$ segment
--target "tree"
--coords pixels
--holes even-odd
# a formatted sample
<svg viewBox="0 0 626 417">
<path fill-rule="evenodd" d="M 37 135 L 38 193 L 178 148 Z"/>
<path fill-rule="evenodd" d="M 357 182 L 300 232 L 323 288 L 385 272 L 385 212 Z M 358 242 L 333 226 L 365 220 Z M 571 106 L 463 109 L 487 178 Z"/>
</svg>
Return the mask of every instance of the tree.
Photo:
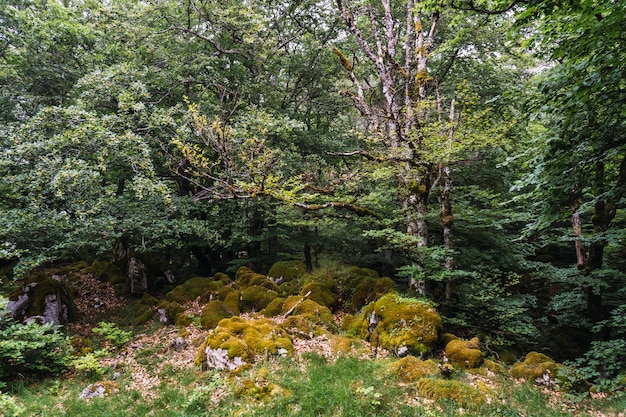
<svg viewBox="0 0 626 417">
<path fill-rule="evenodd" d="M 620 237 L 619 226 L 615 221 L 623 207 L 626 188 L 626 142 L 623 134 L 626 96 L 623 86 L 626 75 L 623 30 L 626 6 L 618 2 L 583 1 L 567 2 L 533 1 L 519 18 L 521 22 L 531 22 L 538 35 L 527 39 L 528 46 L 542 52 L 551 65 L 540 78 L 537 85 L 538 93 L 532 101 L 534 120 L 542 123 L 546 128 L 535 144 L 534 171 L 528 174 L 524 184 L 534 189 L 533 194 L 543 205 L 536 227 L 542 229 L 570 217 L 573 223 L 573 239 L 576 243 L 577 262 L 586 296 L 587 316 L 593 323 L 608 317 L 602 294 L 617 283 L 612 282 L 614 275 L 603 270 L 606 247 Z"/>
<path fill-rule="evenodd" d="M 482 88 L 483 97 L 472 91 L 480 76 L 478 71 L 464 73 L 457 70 L 472 60 L 490 62 L 486 67 L 502 69 L 506 65 L 484 57 L 494 53 L 494 38 L 469 36 L 487 25 L 492 28 L 505 28 L 504 20 L 487 19 L 475 14 L 458 13 L 431 2 L 397 2 L 389 0 L 362 2 L 337 0 L 336 4 L 353 43 L 344 42 L 343 51 L 336 47 L 335 52 L 352 83 L 352 90 L 345 93 L 362 116 L 369 136 L 361 150 L 339 153 L 344 156 L 358 155 L 390 167 L 398 184 L 397 191 L 405 216 L 405 236 L 397 236 L 396 241 L 414 261 L 414 265 L 406 269 L 411 275 L 411 286 L 419 290 L 417 277 L 430 274 L 424 268 L 431 239 L 428 222 L 431 202 L 437 196 L 441 201 L 440 221 L 443 232 L 443 263 L 450 272 L 454 269 L 452 224 L 454 219 L 451 200 L 454 164 L 472 157 L 477 151 L 501 144 L 508 125 L 504 123 L 492 123 L 495 113 L 486 103 L 496 101 L 503 90 Z M 487 51 L 486 55 L 474 57 L 474 51 Z"/>
</svg>

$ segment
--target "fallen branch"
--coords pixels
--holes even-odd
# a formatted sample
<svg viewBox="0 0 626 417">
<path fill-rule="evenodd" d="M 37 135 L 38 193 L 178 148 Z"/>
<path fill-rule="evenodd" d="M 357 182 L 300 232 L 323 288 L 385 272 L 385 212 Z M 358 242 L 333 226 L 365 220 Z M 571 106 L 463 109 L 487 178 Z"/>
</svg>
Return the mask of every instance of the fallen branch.
<svg viewBox="0 0 626 417">
<path fill-rule="evenodd" d="M 304 297 L 296 302 L 282 317 L 285 318 L 289 316 L 297 307 L 300 304 L 311 294 L 311 291 L 308 291 L 304 296 Z"/>
</svg>

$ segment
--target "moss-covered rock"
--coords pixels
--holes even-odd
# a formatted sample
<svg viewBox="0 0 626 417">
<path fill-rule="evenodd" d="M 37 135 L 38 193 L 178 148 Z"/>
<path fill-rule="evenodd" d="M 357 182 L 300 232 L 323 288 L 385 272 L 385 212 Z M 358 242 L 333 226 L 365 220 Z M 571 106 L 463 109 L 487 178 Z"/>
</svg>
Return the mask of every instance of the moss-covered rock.
<svg viewBox="0 0 626 417">
<path fill-rule="evenodd" d="M 242 295 L 240 291 L 236 290 L 232 290 L 225 294 L 224 299 L 220 298 L 228 309 L 234 312 L 234 315 L 239 315 L 241 311 L 241 305 Z"/>
<path fill-rule="evenodd" d="M 238 279 L 235 282 L 236 287 L 241 290 L 253 286 L 259 286 L 273 291 L 278 292 L 279 288 L 268 276 L 252 272 L 248 272 L 240 275 Z"/>
<path fill-rule="evenodd" d="M 479 367 L 483 363 L 484 359 L 481 351 L 480 350 L 480 343 L 479 338 L 475 337 L 468 341 L 457 339 L 452 340 L 446 345 L 445 352 L 450 362 L 455 366 L 461 368 L 470 369 Z"/>
<path fill-rule="evenodd" d="M 328 328 L 332 327 L 334 325 L 334 321 L 332 313 L 330 309 L 313 301 L 300 296 L 290 296 L 284 301 L 281 312 L 282 315 L 298 315 L 309 314 L 316 318 L 316 321 L 320 324 Z"/>
<path fill-rule="evenodd" d="M 327 327 L 320 323 L 319 318 L 311 314 L 300 314 L 287 317 L 281 324 L 281 327 L 289 334 L 300 339 L 312 339 L 319 336 L 324 335 L 330 336 L 331 334 Z"/>
<path fill-rule="evenodd" d="M 377 300 L 384 295 L 396 289 L 395 283 L 388 277 L 380 278 L 376 278 L 366 277 L 359 282 L 354 289 L 350 305 L 351 311 L 359 311 L 364 306 L 372 302 Z"/>
<path fill-rule="evenodd" d="M 116 265 L 109 261 L 94 260 L 91 265 L 84 269 L 85 272 L 93 275 L 99 280 L 103 282 L 107 282 L 113 284 L 120 284 L 125 283 L 126 279 L 122 271 Z"/>
<path fill-rule="evenodd" d="M 159 315 L 159 320 L 165 324 L 172 324 L 176 323 L 178 316 L 185 311 L 184 307 L 178 303 L 166 300 L 163 300 L 158 303 L 157 307 L 157 312 Z"/>
<path fill-rule="evenodd" d="M 510 374 L 515 378 L 524 379 L 528 381 L 533 381 L 544 376 L 548 371 L 551 376 L 555 376 L 557 371 L 558 365 L 553 359 L 544 354 L 536 352 L 529 352 L 526 356 L 524 362 L 516 362 L 510 370 Z"/>
<path fill-rule="evenodd" d="M 389 364 L 388 369 L 392 375 L 396 375 L 404 382 L 413 382 L 422 378 L 438 374 L 439 370 L 438 365 L 432 360 L 421 360 L 413 356 L 409 355 Z"/>
<path fill-rule="evenodd" d="M 195 277 L 189 279 L 166 294 L 166 299 L 171 302 L 183 303 L 194 300 L 209 291 L 213 291 L 217 293 L 223 285 L 219 282 L 213 281 L 213 279 L 205 277 Z"/>
<path fill-rule="evenodd" d="M 439 379 L 423 378 L 416 383 L 417 390 L 420 396 L 434 401 L 451 400 L 460 405 L 471 406 L 475 406 L 486 402 L 486 396 L 478 389 L 458 380 Z"/>
<path fill-rule="evenodd" d="M 363 312 L 356 316 L 350 326 L 350 332 L 364 339 L 369 339 L 372 344 L 399 353 L 419 354 L 431 352 L 436 346 L 442 326 L 441 318 L 434 308 L 425 302 L 419 300 L 400 297 L 399 295 L 390 293 L 382 297 L 377 301 L 368 305 Z"/>
<path fill-rule="evenodd" d="M 458 337 L 450 333 L 444 333 L 440 334 L 440 345 L 445 348 L 450 341 L 459 339 Z"/>
<path fill-rule="evenodd" d="M 277 292 L 258 285 L 253 285 L 244 289 L 241 296 L 242 306 L 243 310 L 257 312 L 263 310 L 272 301 L 279 297 Z"/>
<path fill-rule="evenodd" d="M 375 271 L 367 268 L 352 267 L 344 269 L 341 269 L 333 273 L 334 280 L 337 288 L 336 294 L 341 302 L 342 306 L 353 312 L 357 311 L 367 303 L 360 302 L 361 306 L 359 307 L 352 305 L 356 288 L 363 280 L 374 280 L 379 279 L 379 274 Z"/>
<path fill-rule="evenodd" d="M 302 261 L 298 260 L 292 260 L 288 261 L 281 261 L 277 262 L 272 266 L 268 272 L 268 276 L 273 277 L 271 278 L 282 280 L 282 282 L 286 282 L 302 277 L 306 272 L 306 265 Z"/>
<path fill-rule="evenodd" d="M 291 337 L 277 324 L 266 318 L 246 319 L 237 316 L 220 321 L 217 327 L 209 333 L 199 349 L 195 359 L 196 364 L 205 367 L 209 366 L 206 355 L 211 355 L 224 353 L 226 359 L 235 364 L 240 363 L 241 365 L 229 369 L 234 370 L 242 367 L 254 361 L 256 355 L 270 355 L 293 354 L 293 346 Z"/>
<path fill-rule="evenodd" d="M 270 302 L 263 311 L 264 316 L 270 318 L 268 317 L 273 317 L 278 315 L 281 313 L 282 309 L 285 299 L 281 297 L 277 297 Z"/>
<path fill-rule="evenodd" d="M 314 301 L 319 304 L 327 307 L 332 309 L 336 303 L 337 299 L 335 295 L 329 287 L 323 283 L 315 281 L 312 281 L 305 284 L 300 292 L 300 295 L 307 296 L 307 298 Z"/>
<path fill-rule="evenodd" d="M 74 301 L 74 295 L 63 276 L 56 275 L 54 271 L 39 271 L 29 277 L 25 286 L 14 292 L 8 295 L 9 301 L 7 308 L 15 319 L 20 320 L 27 318 L 35 318 L 44 323 L 65 324 L 76 319 L 76 307 Z"/>
<path fill-rule="evenodd" d="M 200 317 L 200 321 L 202 328 L 207 329 L 212 329 L 216 327 L 222 319 L 229 318 L 234 316 L 238 313 L 230 309 L 224 301 L 214 300 L 207 304 L 203 309 Z"/>
<path fill-rule="evenodd" d="M 139 325 L 143 324 L 147 322 L 154 317 L 155 311 L 154 307 L 158 304 L 158 299 L 155 297 L 147 293 L 145 293 L 134 305 L 132 310 L 134 314 L 135 318 L 133 322 L 135 325 Z"/>
</svg>

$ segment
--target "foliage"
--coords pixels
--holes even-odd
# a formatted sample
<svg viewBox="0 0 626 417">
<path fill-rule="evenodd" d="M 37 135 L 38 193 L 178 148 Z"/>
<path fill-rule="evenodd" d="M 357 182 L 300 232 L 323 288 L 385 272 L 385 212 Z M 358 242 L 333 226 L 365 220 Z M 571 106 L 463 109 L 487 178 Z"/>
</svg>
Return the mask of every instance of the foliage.
<svg viewBox="0 0 626 417">
<path fill-rule="evenodd" d="M 6 306 L 9 300 L 0 296 L 0 378 L 5 379 L 14 377 L 19 374 L 57 374 L 66 369 L 71 351 L 71 345 L 68 338 L 61 333 L 58 327 L 50 323 L 42 325 L 35 322 L 29 322 L 25 324 L 18 323 L 12 320 Z"/>
<path fill-rule="evenodd" d="M 26 408 L 19 403 L 14 396 L 13 396 L 0 392 L 0 409 L 5 417 L 19 417 L 26 414 Z"/>
<path fill-rule="evenodd" d="M 132 331 L 125 331 L 119 328 L 115 323 L 107 322 L 100 322 L 97 327 L 95 327 L 91 330 L 95 333 L 102 336 L 114 346 L 119 348 L 125 344 L 131 339 L 132 335 Z"/>
<path fill-rule="evenodd" d="M 594 384 L 598 391 L 605 391 L 609 392 L 622 389 L 626 386 L 626 305 L 622 305 L 612 312 L 611 319 L 599 324 L 595 327 L 596 331 L 601 331 L 605 327 L 610 330 L 611 339 L 605 340 L 593 341 L 590 348 L 583 356 L 572 363 L 577 369 L 579 377 L 587 380 Z"/>
<path fill-rule="evenodd" d="M 95 380 L 101 379 L 105 372 L 106 371 L 104 367 L 97 358 L 101 355 L 97 352 L 90 352 L 83 355 L 75 358 L 71 360 L 71 366 L 80 374 L 81 374 L 87 378 Z"/>
</svg>

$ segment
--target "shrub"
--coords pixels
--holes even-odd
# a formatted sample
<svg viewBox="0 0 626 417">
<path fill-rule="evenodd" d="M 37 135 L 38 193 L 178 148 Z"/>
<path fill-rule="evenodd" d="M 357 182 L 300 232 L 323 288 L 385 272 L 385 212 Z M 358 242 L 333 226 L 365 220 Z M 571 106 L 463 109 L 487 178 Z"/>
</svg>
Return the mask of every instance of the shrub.
<svg viewBox="0 0 626 417">
<path fill-rule="evenodd" d="M 17 417 L 21 416 L 25 414 L 25 408 L 18 404 L 14 397 L 0 392 L 0 412 L 3 412 L 4 417 Z"/>
<path fill-rule="evenodd" d="M 116 347 L 120 347 L 125 344 L 129 341 L 132 335 L 132 331 L 124 331 L 118 328 L 115 323 L 104 322 L 100 322 L 98 326 L 92 329 L 93 332 L 102 336 L 113 345 Z"/>
<path fill-rule="evenodd" d="M 57 326 L 50 323 L 42 325 L 35 322 L 30 322 L 26 324 L 22 324 L 15 321 L 10 317 L 10 313 L 6 308 L 8 301 L 5 297 L 0 297 L 0 379 L 14 376 L 18 374 L 41 373 L 46 374 L 57 374 L 66 369 L 72 349 L 69 339 L 60 333 Z"/>
</svg>

